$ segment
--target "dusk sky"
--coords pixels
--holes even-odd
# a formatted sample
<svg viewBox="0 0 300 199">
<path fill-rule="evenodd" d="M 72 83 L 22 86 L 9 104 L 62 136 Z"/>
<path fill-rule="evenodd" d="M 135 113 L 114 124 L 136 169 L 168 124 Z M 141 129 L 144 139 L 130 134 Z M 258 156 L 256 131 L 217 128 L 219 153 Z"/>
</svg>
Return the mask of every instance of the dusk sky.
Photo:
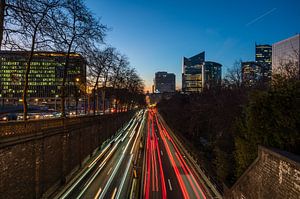
<svg viewBox="0 0 300 199">
<path fill-rule="evenodd" d="M 127 55 L 131 63 L 145 81 L 146 89 L 150 90 L 153 80 L 155 72 L 160 71 L 165 71 L 175 73 L 177 88 L 181 88 L 181 65 L 183 56 L 190 57 L 203 51 L 206 51 L 206 60 L 218 62 L 223 65 L 222 70 L 223 75 L 232 64 L 236 60 L 242 59 L 243 61 L 254 60 L 255 52 L 255 41 L 259 44 L 271 44 L 296 34 L 300 32 L 300 0 L 210 0 L 208 1 L 198 0 L 98 0 L 87 0 L 87 5 L 96 16 L 101 17 L 101 22 L 107 25 L 110 29 L 105 40 L 106 43 L 116 48 L 122 53 Z"/>
</svg>

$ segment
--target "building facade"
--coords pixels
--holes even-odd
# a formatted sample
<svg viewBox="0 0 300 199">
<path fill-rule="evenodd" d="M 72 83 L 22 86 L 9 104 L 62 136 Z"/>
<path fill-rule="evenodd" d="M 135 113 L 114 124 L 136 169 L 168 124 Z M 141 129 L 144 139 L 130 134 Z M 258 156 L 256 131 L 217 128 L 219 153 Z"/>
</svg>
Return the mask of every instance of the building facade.
<svg viewBox="0 0 300 199">
<path fill-rule="evenodd" d="M 176 83 L 175 78 L 175 74 L 171 73 L 163 72 L 157 72 L 156 74 L 155 72 L 154 87 L 154 92 L 157 93 L 175 92 Z"/>
<path fill-rule="evenodd" d="M 29 81 L 28 98 L 29 104 L 34 104 L 38 105 L 45 104 L 59 104 L 58 102 L 61 95 L 61 87 L 63 79 L 63 73 L 66 56 L 64 53 L 44 52 L 35 52 L 31 64 L 29 76 Z M 5 103 L 10 104 L 17 104 L 22 102 L 22 97 L 24 85 L 24 80 L 27 61 L 29 54 L 28 52 L 14 51 L 1 51 L 0 54 L 0 96 Z M 72 53 L 70 56 L 70 60 L 66 82 L 66 98 L 68 102 L 72 101 L 76 98 L 81 98 L 85 89 L 86 81 L 86 64 L 84 59 L 80 54 Z"/>
<path fill-rule="evenodd" d="M 185 93 L 189 93 L 202 92 L 204 88 L 210 88 L 219 85 L 221 85 L 221 67 L 222 65 L 218 63 L 210 61 L 205 61 L 205 52 L 202 52 L 190 58 L 183 57 L 182 76 L 182 91 Z"/>
<path fill-rule="evenodd" d="M 249 86 L 251 87 L 257 84 L 262 78 L 262 68 L 260 64 L 256 62 L 252 61 L 248 61 L 250 62 L 241 62 L 242 74 L 242 84 L 245 86 Z"/>
<path fill-rule="evenodd" d="M 272 72 L 272 46 L 267 44 L 263 44 L 265 45 L 256 45 L 255 48 L 255 62 L 261 66 L 261 77 L 263 82 L 267 82 L 271 80 Z"/>
<path fill-rule="evenodd" d="M 183 57 L 182 76 L 182 91 L 186 93 L 191 92 L 201 92 L 203 89 L 202 73 L 203 67 L 205 60 L 205 52 L 202 52 L 190 58 Z"/>
<path fill-rule="evenodd" d="M 300 47 L 300 34 L 298 34 L 294 36 L 284 40 L 278 42 L 272 45 L 272 70 L 274 75 L 278 75 L 290 77 L 300 77 L 299 62 L 300 64 L 300 55 L 299 51 Z"/>
<path fill-rule="evenodd" d="M 205 61 L 204 64 L 204 71 L 203 75 L 204 85 L 205 88 L 214 88 L 220 86 L 221 86 L 222 77 L 221 76 L 221 69 L 222 65 L 218 63 L 210 61 Z"/>
</svg>

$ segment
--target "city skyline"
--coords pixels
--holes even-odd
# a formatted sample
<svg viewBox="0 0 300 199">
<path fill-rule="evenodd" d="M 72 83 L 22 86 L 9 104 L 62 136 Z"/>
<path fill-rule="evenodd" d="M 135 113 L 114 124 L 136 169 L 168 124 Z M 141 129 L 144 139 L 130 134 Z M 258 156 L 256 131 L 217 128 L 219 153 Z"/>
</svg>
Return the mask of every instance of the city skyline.
<svg viewBox="0 0 300 199">
<path fill-rule="evenodd" d="M 154 198 L 169 199 L 213 199 L 300 198 L 300 52 L 299 0 L 255 0 L 251 1 L 231 0 L 223 1 L 175 0 L 153 1 L 130 0 L 126 1 L 56 0 L 0 0 L 0 198 L 59 198 L 66 199 L 79 198 L 110 199 L 129 198 L 150 199 Z"/>
<path fill-rule="evenodd" d="M 151 90 L 154 75 L 156 71 L 168 71 L 176 74 L 177 88 L 181 88 L 181 70 L 182 58 L 185 56 L 191 56 L 206 50 L 208 54 L 207 60 L 213 60 L 223 65 L 223 75 L 230 66 L 237 60 L 250 61 L 255 59 L 255 43 L 260 44 L 272 44 L 296 34 L 300 30 L 294 22 L 300 19 L 300 15 L 296 8 L 300 6 L 300 2 L 293 0 L 283 2 L 275 1 L 253 1 L 249 2 L 233 1 L 229 3 L 220 1 L 208 2 L 201 2 L 191 1 L 187 4 L 184 4 L 179 1 L 166 1 L 162 2 L 154 1 L 150 2 L 132 1 L 121 2 L 123 1 L 97 2 L 88 0 L 87 5 L 97 17 L 101 17 L 101 22 L 108 25 L 110 29 L 106 42 L 112 45 L 122 52 L 126 53 L 132 64 L 145 81 L 146 86 L 146 90 Z M 252 12 L 245 12 L 245 6 Z M 207 17 L 211 15 L 213 13 L 213 17 Z"/>
</svg>

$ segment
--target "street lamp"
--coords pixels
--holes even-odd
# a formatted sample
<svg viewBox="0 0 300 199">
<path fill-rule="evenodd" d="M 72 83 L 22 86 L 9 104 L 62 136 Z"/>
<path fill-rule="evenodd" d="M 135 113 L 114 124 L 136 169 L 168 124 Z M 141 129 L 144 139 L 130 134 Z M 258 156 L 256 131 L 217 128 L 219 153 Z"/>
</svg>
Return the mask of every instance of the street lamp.
<svg viewBox="0 0 300 199">
<path fill-rule="evenodd" d="M 55 95 L 55 111 L 57 111 L 57 98 L 60 96 L 56 95 Z"/>
</svg>

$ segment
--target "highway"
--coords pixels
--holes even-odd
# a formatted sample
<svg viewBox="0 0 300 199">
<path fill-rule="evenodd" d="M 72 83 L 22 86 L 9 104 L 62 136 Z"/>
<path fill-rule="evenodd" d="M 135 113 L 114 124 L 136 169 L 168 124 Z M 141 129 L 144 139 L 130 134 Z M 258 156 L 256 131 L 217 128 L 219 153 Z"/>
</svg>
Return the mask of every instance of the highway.
<svg viewBox="0 0 300 199">
<path fill-rule="evenodd" d="M 208 197 L 204 188 L 200 183 L 195 174 L 195 172 L 187 162 L 185 156 L 176 143 L 161 121 L 155 109 L 151 109 L 148 111 L 147 128 L 147 134 L 146 141 L 144 166 L 143 191 L 142 197 L 146 199 L 153 198 L 199 198 L 204 199 Z"/>
<path fill-rule="evenodd" d="M 141 129 L 146 121 L 145 117 L 147 113 L 144 111 L 139 111 L 119 134 L 104 147 L 98 155 L 88 164 L 77 178 L 65 189 L 56 198 L 93 198 L 97 199 L 108 198 L 129 198 L 132 193 L 137 192 L 131 188 L 134 176 L 134 171 L 135 163 L 141 156 L 142 151 L 140 148 L 140 141 L 142 134 Z"/>
</svg>

